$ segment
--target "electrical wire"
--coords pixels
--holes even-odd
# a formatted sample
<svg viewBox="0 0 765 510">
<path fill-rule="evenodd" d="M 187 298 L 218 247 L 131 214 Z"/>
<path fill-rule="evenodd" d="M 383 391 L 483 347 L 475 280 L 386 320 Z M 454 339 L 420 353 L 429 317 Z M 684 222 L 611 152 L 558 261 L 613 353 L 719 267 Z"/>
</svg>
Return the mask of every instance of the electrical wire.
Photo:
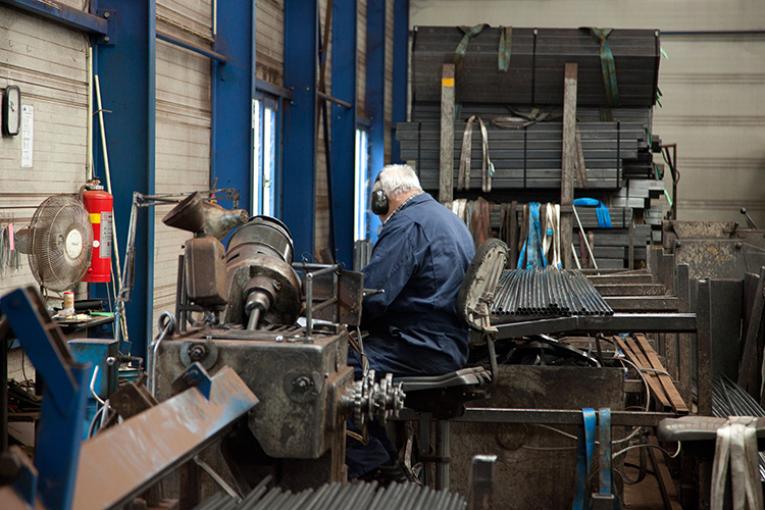
<svg viewBox="0 0 765 510">
<path fill-rule="evenodd" d="M 96 364 L 90 381 L 89 387 L 91 395 L 103 406 L 105 403 L 103 399 L 101 399 L 95 391 L 95 382 L 98 375 L 99 370 L 100 366 Z"/>
<path fill-rule="evenodd" d="M 543 424 L 533 424 L 534 426 L 548 430 L 549 430 L 565 437 L 575 440 L 580 439 L 576 435 L 569 433 L 558 428 Z"/>
<path fill-rule="evenodd" d="M 612 454 L 612 459 L 616 458 L 631 450 L 641 448 L 652 448 L 657 449 L 664 453 L 667 457 L 673 459 L 677 457 L 681 452 L 682 447 L 682 443 L 678 440 L 678 445 L 676 451 L 672 453 L 660 446 L 652 444 L 640 444 L 629 446 Z"/>
<path fill-rule="evenodd" d="M 91 421 L 88 428 L 88 438 L 93 437 L 96 431 L 95 430 L 96 423 L 99 419 L 99 417 L 103 412 L 105 408 L 105 406 L 101 406 L 96 412 L 91 420 Z"/>
<path fill-rule="evenodd" d="M 32 380 L 28 378 L 28 377 L 25 370 L 25 352 L 22 348 L 21 351 L 21 369 L 24 380 L 25 386 L 28 386 L 29 384 Z"/>
</svg>

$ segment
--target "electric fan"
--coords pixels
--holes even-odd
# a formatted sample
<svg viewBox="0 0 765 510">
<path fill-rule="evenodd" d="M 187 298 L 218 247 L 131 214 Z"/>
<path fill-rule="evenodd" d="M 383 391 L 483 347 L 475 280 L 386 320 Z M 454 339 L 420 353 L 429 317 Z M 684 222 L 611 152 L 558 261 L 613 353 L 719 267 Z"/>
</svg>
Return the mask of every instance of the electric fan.
<svg viewBox="0 0 765 510">
<path fill-rule="evenodd" d="M 27 254 L 31 270 L 38 283 L 44 288 L 55 291 L 64 291 L 70 289 L 83 278 L 90 264 L 93 241 L 93 232 L 87 212 L 78 196 L 61 194 L 49 197 L 36 209 L 29 227 L 19 232 L 19 250 Z"/>
</svg>

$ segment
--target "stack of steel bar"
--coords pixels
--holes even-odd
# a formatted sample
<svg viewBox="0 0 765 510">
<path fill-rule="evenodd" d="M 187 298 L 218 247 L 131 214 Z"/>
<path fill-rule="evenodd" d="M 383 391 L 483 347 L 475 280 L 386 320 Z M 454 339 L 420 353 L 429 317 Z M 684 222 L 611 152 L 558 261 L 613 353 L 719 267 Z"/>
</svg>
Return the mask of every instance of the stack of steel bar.
<svg viewBox="0 0 765 510">
<path fill-rule="evenodd" d="M 539 316 L 610 315 L 614 312 L 583 273 L 573 270 L 559 270 L 552 268 L 545 269 L 525 269 L 505 271 L 501 277 L 495 296 L 492 312 L 493 315 Z"/>
<path fill-rule="evenodd" d="M 610 216 L 613 229 L 630 227 L 629 226 L 633 218 L 633 210 L 629 208 L 610 207 Z M 597 228 L 601 226 L 598 219 L 596 211 L 594 207 L 578 207 L 577 211 L 583 226 L 586 230 Z M 490 203 L 491 225 L 493 229 L 501 228 L 503 210 L 501 212 L 500 204 Z M 517 211 L 517 217 L 518 221 L 522 221 L 522 215 L 521 211 Z"/>
<path fill-rule="evenodd" d="M 257 488 L 240 502 L 222 493 L 216 494 L 197 507 L 197 510 L 263 510 L 277 508 L 281 510 L 327 510 L 354 509 L 379 510 L 383 509 L 412 510 L 461 510 L 467 507 L 466 500 L 459 494 L 441 490 L 437 491 L 412 483 L 399 484 L 394 483 L 386 487 L 379 487 L 376 482 L 367 483 L 328 484 L 315 489 L 308 489 L 295 493 L 275 487 L 269 490 L 264 486 Z"/>
<path fill-rule="evenodd" d="M 713 389 L 712 412 L 714 416 L 726 418 L 732 416 L 740 416 L 765 417 L 765 411 L 754 398 L 749 395 L 746 391 L 737 384 L 726 377 L 722 377 L 716 380 Z M 759 452 L 759 467 L 761 480 L 765 482 L 765 454 Z"/>
<path fill-rule="evenodd" d="M 488 151 L 495 170 L 492 180 L 492 187 L 496 189 L 541 188 L 560 188 L 562 122 L 550 121 L 530 125 L 523 129 L 509 129 L 488 125 Z M 637 162 L 640 151 L 649 151 L 645 128 L 640 123 L 606 122 L 580 122 L 578 126 L 581 138 L 587 178 L 584 187 L 591 189 L 620 189 L 624 183 L 623 167 L 625 161 Z M 402 160 L 414 161 L 423 189 L 432 190 L 438 189 L 440 125 L 435 122 L 410 122 L 397 124 L 396 136 L 400 143 Z M 462 141 L 465 124 L 459 121 L 454 130 L 454 167 L 459 168 Z M 471 147 L 471 168 L 480 170 L 482 162 L 482 145 L 476 141 Z M 481 189 L 481 171 L 473 171 L 470 180 L 470 188 Z M 474 138 L 479 139 L 480 135 L 474 134 Z M 455 172 L 455 186 L 458 178 Z"/>
<path fill-rule="evenodd" d="M 432 27 L 420 26 L 415 28 L 412 53 L 412 88 L 415 101 L 438 101 L 440 97 L 440 81 L 442 64 L 458 61 L 456 97 L 459 102 L 488 102 L 544 105 L 549 104 L 561 104 L 563 96 L 563 77 L 565 63 L 576 63 L 578 67 L 577 104 L 585 106 L 613 106 L 614 99 L 607 96 L 604 85 L 600 41 L 590 29 L 534 28 L 513 28 L 509 31 L 499 27 L 487 27 L 470 39 L 463 58 L 455 58 L 455 50 L 465 35 L 461 27 Z M 633 30 L 615 29 L 608 35 L 606 43 L 613 55 L 618 91 L 618 105 L 634 107 L 651 107 L 656 102 L 660 53 L 659 32 L 655 30 Z M 506 71 L 498 68 L 498 52 L 509 53 L 509 64 Z M 504 32 L 505 42 L 501 47 L 501 38 Z"/>
</svg>

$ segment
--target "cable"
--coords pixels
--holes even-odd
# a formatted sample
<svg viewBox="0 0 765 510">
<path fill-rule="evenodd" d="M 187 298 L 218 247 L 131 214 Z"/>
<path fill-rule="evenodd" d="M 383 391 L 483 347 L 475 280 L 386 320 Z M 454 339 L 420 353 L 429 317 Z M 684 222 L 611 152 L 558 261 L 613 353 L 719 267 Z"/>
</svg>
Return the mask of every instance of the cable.
<svg viewBox="0 0 765 510">
<path fill-rule="evenodd" d="M 523 449 L 535 451 L 572 451 L 578 448 L 574 446 L 570 447 L 546 447 L 526 445 L 521 445 L 520 448 Z"/>
<path fill-rule="evenodd" d="M 678 445 L 676 451 L 673 453 L 671 453 L 662 447 L 657 445 L 649 444 L 643 444 L 633 445 L 625 448 L 616 452 L 612 455 L 612 459 L 616 458 L 631 450 L 641 448 L 652 448 L 657 449 L 664 453 L 668 458 L 674 459 L 679 455 L 681 451 L 682 443 L 678 440 Z"/>
<path fill-rule="evenodd" d="M 103 411 L 105 409 L 104 405 L 97 410 L 92 419 L 88 428 L 88 438 L 93 437 L 95 431 L 94 429 L 100 415 Z"/>
<path fill-rule="evenodd" d="M 535 426 L 546 429 L 568 438 L 575 440 L 580 439 L 576 435 L 566 432 L 562 430 L 548 425 L 542 424 L 531 424 Z"/>
<path fill-rule="evenodd" d="M 32 380 L 27 377 L 25 370 L 25 352 L 22 348 L 21 353 L 22 357 L 21 362 L 21 366 L 22 374 L 24 378 L 25 386 L 28 386 L 28 383 Z"/>
<path fill-rule="evenodd" d="M 640 369 L 636 364 L 629 360 L 624 357 L 621 357 L 617 359 L 622 363 L 626 363 L 633 367 L 636 371 L 643 382 L 646 393 L 646 403 L 644 411 L 648 412 L 650 408 L 650 389 L 646 379 Z"/>
<path fill-rule="evenodd" d="M 104 400 L 99 397 L 95 391 L 94 387 L 95 383 L 99 370 L 100 366 L 96 364 L 90 381 L 89 387 L 91 395 L 103 406 L 105 404 Z"/>
</svg>

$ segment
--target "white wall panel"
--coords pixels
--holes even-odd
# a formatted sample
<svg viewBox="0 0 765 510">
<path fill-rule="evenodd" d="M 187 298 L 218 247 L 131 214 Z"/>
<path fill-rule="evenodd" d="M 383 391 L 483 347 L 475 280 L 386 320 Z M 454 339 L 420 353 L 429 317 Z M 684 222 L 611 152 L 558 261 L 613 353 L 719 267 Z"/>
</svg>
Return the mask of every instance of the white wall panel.
<svg viewBox="0 0 765 510">
<path fill-rule="evenodd" d="M 213 40 L 213 30 L 212 25 L 213 21 L 212 0 L 157 0 L 156 5 L 157 31 L 166 31 L 183 38 L 190 39 L 195 42 L 206 41 L 209 45 Z"/>
<path fill-rule="evenodd" d="M 87 39 L 77 32 L 20 11 L 0 6 L 0 89 L 13 85 L 19 86 L 22 93 L 22 103 L 34 107 L 33 168 L 21 168 L 21 136 L 0 137 L 0 223 L 13 221 L 17 228 L 26 227 L 35 209 L 2 209 L 8 206 L 36 206 L 51 194 L 77 192 L 86 179 L 87 101 Z M 15 287 L 36 283 L 27 266 L 26 256 L 21 256 L 21 270 L 0 273 L 0 293 Z M 66 2 L 76 7 L 82 2 Z"/>
<path fill-rule="evenodd" d="M 284 49 L 284 0 L 258 0 L 256 7 L 256 73 L 258 78 L 279 85 L 283 85 Z"/>
<path fill-rule="evenodd" d="M 156 63 L 156 177 L 155 184 L 157 193 L 178 192 L 209 189 L 209 181 L 211 117 L 210 100 L 210 61 L 206 58 L 158 40 Z M 154 251 L 154 319 L 162 310 L 174 310 L 177 275 L 177 260 L 184 242 L 190 237 L 189 233 L 163 225 L 161 219 L 170 210 L 170 206 L 156 207 Z"/>
</svg>

